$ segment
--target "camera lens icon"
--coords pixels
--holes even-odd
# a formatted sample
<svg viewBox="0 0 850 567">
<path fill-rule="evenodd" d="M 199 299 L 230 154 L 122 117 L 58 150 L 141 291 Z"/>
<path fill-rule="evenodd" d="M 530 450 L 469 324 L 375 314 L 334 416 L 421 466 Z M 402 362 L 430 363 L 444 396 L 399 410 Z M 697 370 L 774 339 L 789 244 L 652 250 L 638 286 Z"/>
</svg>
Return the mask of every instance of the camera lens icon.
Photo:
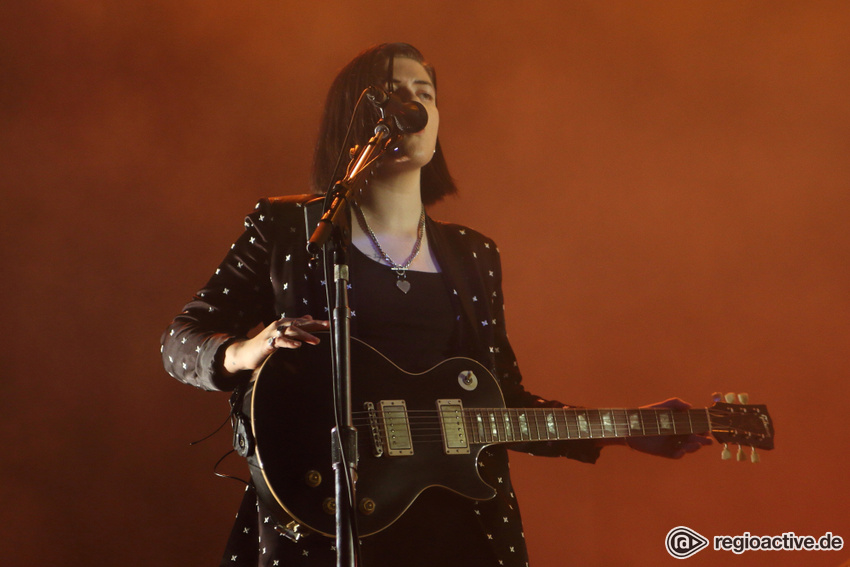
<svg viewBox="0 0 850 567">
<path fill-rule="evenodd" d="M 669 554 L 673 557 L 679 559 L 685 559 L 692 556 L 703 549 L 709 544 L 709 540 L 693 530 L 684 526 L 679 526 L 670 530 L 666 537 L 665 546 Z"/>
</svg>

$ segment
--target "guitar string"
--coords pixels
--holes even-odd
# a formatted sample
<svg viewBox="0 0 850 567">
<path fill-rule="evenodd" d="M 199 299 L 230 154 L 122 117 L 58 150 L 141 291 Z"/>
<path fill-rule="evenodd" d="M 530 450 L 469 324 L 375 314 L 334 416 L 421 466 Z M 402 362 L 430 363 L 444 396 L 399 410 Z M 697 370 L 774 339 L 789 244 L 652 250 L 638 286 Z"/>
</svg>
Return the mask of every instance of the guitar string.
<svg viewBox="0 0 850 567">
<path fill-rule="evenodd" d="M 462 422 L 466 431 L 470 431 L 472 435 L 480 435 L 483 426 L 486 436 L 511 441 L 516 439 L 523 440 L 571 439 L 581 439 L 591 437 L 601 438 L 608 437 L 633 437 L 663 435 L 675 435 L 686 434 L 686 431 L 667 430 L 657 427 L 645 427 L 642 432 L 638 432 L 626 424 L 613 424 L 609 427 L 599 424 L 591 424 L 585 429 L 569 424 L 565 427 L 563 421 L 554 425 L 554 432 L 549 426 L 528 426 L 524 429 L 517 424 L 511 424 L 511 432 L 506 430 L 504 423 L 498 421 L 495 425 L 497 430 L 493 433 L 494 424 L 486 422 L 481 424 L 473 420 L 467 419 Z M 432 419 L 415 423 L 408 419 L 407 424 L 412 435 L 422 435 L 433 434 L 442 436 L 443 427 L 438 420 Z M 391 425 L 379 423 L 376 427 L 385 437 Z M 371 429 L 373 425 L 370 421 L 362 421 L 358 424 L 365 430 Z M 691 431 L 698 432 L 704 428 L 696 427 Z"/>
<path fill-rule="evenodd" d="M 586 422 L 586 427 L 580 426 L 573 416 L 552 414 L 523 414 L 529 427 L 533 426 L 538 428 L 542 425 L 546 426 L 554 415 L 554 423 L 557 428 L 573 429 L 596 428 L 630 431 L 636 430 L 624 416 L 615 416 L 611 422 L 599 421 L 597 416 L 585 416 Z M 489 416 L 498 420 L 498 424 L 502 426 L 506 417 L 513 426 L 521 426 L 520 419 L 510 413 L 503 410 L 495 411 L 483 411 L 477 412 L 465 409 L 463 420 L 467 425 L 474 424 L 478 416 Z M 709 423 L 686 415 L 675 415 L 669 423 L 675 432 L 680 430 L 709 431 Z M 439 411 L 431 410 L 408 410 L 406 419 L 408 423 L 414 425 L 420 422 L 434 421 L 439 424 L 441 415 Z M 381 422 L 385 418 L 405 420 L 405 412 L 384 412 L 373 417 L 363 412 L 354 421 L 365 426 L 371 426 L 374 418 Z M 644 432 L 663 433 L 669 428 L 659 423 L 653 424 L 644 423 L 642 428 Z M 730 424 L 722 429 L 744 432 L 748 429 Z"/>
<path fill-rule="evenodd" d="M 708 431 L 713 428 L 701 419 L 705 414 L 705 410 L 691 410 L 687 413 L 680 413 L 669 410 L 655 411 L 655 420 L 664 415 L 672 418 L 673 432 L 659 424 L 643 424 L 642 431 L 638 433 L 628 424 L 628 414 L 635 411 L 619 408 L 574 411 L 570 408 L 512 408 L 467 408 L 461 411 L 463 423 L 473 441 L 482 437 L 477 415 L 507 417 L 512 427 L 522 429 L 517 417 L 521 414 L 534 423 L 527 423 L 528 433 L 509 433 L 500 419 L 496 424 L 497 432 L 493 434 L 491 423 L 484 421 L 484 438 L 509 441 L 542 440 L 550 439 L 552 435 L 547 431 L 546 414 L 555 415 L 555 438 L 579 439 L 590 437 L 605 437 L 606 430 L 613 429 L 613 437 L 632 437 L 658 435 L 677 435 L 679 430 L 699 432 Z M 441 435 L 440 410 L 407 410 L 407 422 L 413 435 L 421 437 L 429 431 L 431 435 Z M 746 428 L 730 424 L 726 426 L 716 425 L 713 429 L 734 434 L 753 434 Z M 356 420 L 368 430 L 374 425 L 369 411 L 353 412 L 360 417 Z M 709 408 L 708 415 L 718 420 L 736 414 L 722 409 Z M 602 411 L 614 416 L 613 423 L 605 424 L 598 421 Z M 589 421 L 585 429 L 572 422 L 579 414 Z M 380 415 L 399 413 L 394 418 L 404 420 L 405 411 L 384 410 Z M 378 424 L 379 431 L 386 437 L 386 425 Z M 542 436 L 539 420 L 542 415 L 544 420 Z M 761 438 L 757 436 L 743 441 L 757 441 Z M 639 414 L 644 418 L 645 409 Z M 766 429 L 764 437 L 770 437 Z M 561 436 L 559 431 L 564 431 L 565 435 Z M 692 423 L 695 416 L 698 420 Z"/>
<path fill-rule="evenodd" d="M 440 412 L 425 410 L 418 414 L 414 412 L 386 412 L 373 416 L 359 416 L 354 422 L 365 426 L 373 424 L 373 420 L 380 422 L 389 419 L 401 420 L 411 424 L 434 422 L 440 424 Z M 550 416 L 534 416 L 526 417 L 525 422 L 530 426 L 538 427 L 555 424 L 558 428 L 581 429 L 578 421 L 566 416 Z M 461 419 L 466 423 L 475 423 L 479 416 L 497 420 L 498 425 L 503 425 L 506 418 L 514 426 L 519 426 L 524 421 L 506 412 L 468 412 Z M 628 420 L 616 419 L 609 421 L 602 421 L 593 418 L 586 420 L 586 427 L 593 428 L 635 430 Z M 709 424 L 705 422 L 695 421 L 684 416 L 678 416 L 670 422 L 670 426 L 677 430 L 688 429 L 695 425 L 694 429 L 701 429 Z M 658 431 L 668 428 L 661 424 L 644 424 L 643 429 L 649 431 Z"/>
</svg>

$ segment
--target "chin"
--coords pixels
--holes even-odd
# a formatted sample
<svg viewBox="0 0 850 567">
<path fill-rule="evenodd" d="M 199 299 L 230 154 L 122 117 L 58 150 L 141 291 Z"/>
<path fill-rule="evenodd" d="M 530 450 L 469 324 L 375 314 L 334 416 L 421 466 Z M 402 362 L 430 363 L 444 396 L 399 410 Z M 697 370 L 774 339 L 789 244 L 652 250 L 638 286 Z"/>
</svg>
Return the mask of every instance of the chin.
<svg viewBox="0 0 850 567">
<path fill-rule="evenodd" d="M 429 163 L 433 157 L 433 151 L 427 152 L 421 152 L 405 153 L 402 151 L 390 157 L 384 161 L 383 167 L 388 170 L 397 169 L 404 169 L 415 168 L 420 169 Z"/>
</svg>

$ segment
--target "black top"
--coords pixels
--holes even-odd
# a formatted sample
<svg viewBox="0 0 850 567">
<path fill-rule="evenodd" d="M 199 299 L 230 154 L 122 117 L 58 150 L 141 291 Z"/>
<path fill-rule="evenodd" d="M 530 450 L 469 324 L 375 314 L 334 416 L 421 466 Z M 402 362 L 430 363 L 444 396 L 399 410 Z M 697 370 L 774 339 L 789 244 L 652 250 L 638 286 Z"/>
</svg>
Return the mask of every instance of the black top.
<svg viewBox="0 0 850 567">
<path fill-rule="evenodd" d="M 458 317 L 455 313 L 442 274 L 408 270 L 404 277 L 410 285 L 408 292 L 404 293 L 397 285 L 399 278 L 393 269 L 370 258 L 352 245 L 349 256 L 351 290 L 349 295 L 357 337 L 363 340 L 408 372 L 423 372 L 456 352 L 453 342 Z"/>
<path fill-rule="evenodd" d="M 457 351 L 454 342 L 457 319 L 442 273 L 407 271 L 405 277 L 411 286 L 406 294 L 397 285 L 399 278 L 393 269 L 368 257 L 353 245 L 349 257 L 351 290 L 350 300 L 358 336 L 408 372 L 424 372 Z M 470 500 L 439 488 L 424 491 L 401 518 L 387 529 L 361 541 L 364 566 L 399 567 L 440 565 L 464 567 L 471 565 L 495 565 L 496 561 Z M 420 536 L 411 538 L 412 533 Z"/>
</svg>

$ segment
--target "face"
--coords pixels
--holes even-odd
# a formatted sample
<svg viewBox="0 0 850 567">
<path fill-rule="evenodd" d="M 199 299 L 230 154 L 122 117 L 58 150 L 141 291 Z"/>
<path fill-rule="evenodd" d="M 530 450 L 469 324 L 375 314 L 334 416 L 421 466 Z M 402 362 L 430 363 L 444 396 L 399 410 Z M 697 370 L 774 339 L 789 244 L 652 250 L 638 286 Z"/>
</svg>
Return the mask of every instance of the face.
<svg viewBox="0 0 850 567">
<path fill-rule="evenodd" d="M 398 168 L 420 168 L 426 165 L 432 159 L 435 150 L 439 125 L 439 115 L 436 105 L 436 90 L 428 73 L 421 64 L 411 59 L 403 57 L 396 57 L 393 61 L 393 90 L 403 101 L 414 101 L 423 105 L 428 114 L 428 121 L 426 126 L 421 132 L 405 135 L 394 158 L 386 161 L 383 167 Z"/>
</svg>

